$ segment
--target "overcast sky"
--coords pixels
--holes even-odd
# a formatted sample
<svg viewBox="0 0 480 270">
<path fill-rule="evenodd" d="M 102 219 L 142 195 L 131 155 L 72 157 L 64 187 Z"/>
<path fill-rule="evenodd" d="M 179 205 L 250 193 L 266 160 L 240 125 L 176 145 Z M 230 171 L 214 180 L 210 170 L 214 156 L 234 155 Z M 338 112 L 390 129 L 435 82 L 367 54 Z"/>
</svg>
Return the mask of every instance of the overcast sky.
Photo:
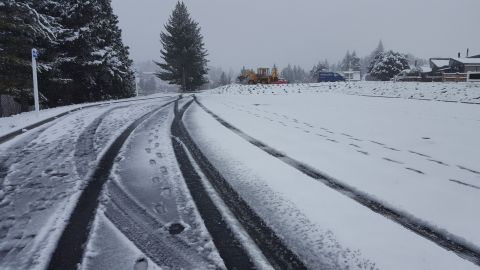
<svg viewBox="0 0 480 270">
<path fill-rule="evenodd" d="M 289 63 L 299 65 L 309 69 L 321 59 L 328 59 L 331 63 L 341 60 L 347 50 L 355 50 L 360 57 L 369 54 L 376 46 L 381 38 L 387 50 L 391 49 L 425 58 L 436 57 L 455 57 L 458 51 L 465 55 L 466 48 L 470 48 L 471 54 L 480 54 L 480 0 L 317 0 L 185 0 L 193 19 L 200 23 L 209 55 L 210 65 L 238 70 L 243 66 L 251 68 L 276 64 L 282 67 Z M 119 18 L 125 43 L 131 47 L 130 52 L 135 61 L 144 61 L 160 58 L 160 48 L 159 35 L 176 3 L 176 0 L 112 0 L 114 9 Z"/>
</svg>

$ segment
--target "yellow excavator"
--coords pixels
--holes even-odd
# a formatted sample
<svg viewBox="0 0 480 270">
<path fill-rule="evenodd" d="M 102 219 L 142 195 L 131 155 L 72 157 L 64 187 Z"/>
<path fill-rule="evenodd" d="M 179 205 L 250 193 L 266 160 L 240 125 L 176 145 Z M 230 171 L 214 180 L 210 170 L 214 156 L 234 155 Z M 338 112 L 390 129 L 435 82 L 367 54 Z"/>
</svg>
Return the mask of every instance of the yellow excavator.
<svg viewBox="0 0 480 270">
<path fill-rule="evenodd" d="M 271 73 L 269 68 L 258 68 L 256 73 L 252 70 L 245 70 L 238 78 L 238 79 L 241 83 L 248 84 L 285 84 L 288 82 L 287 81 L 279 78 L 278 69 L 274 66 L 271 71 Z"/>
</svg>

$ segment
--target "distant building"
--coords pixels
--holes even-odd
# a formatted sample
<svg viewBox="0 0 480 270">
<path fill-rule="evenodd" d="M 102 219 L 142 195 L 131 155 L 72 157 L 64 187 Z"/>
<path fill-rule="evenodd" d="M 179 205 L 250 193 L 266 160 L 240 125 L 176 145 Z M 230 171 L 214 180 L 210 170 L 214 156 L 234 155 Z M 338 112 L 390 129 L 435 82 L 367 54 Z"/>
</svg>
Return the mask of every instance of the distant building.
<svg viewBox="0 0 480 270">
<path fill-rule="evenodd" d="M 431 69 L 431 73 L 434 73 L 447 72 L 451 70 L 450 63 L 450 59 L 452 58 L 431 58 L 429 61 Z"/>
<path fill-rule="evenodd" d="M 480 58 L 451 58 L 449 64 L 453 71 L 456 72 L 462 73 L 473 72 L 480 72 Z"/>
<path fill-rule="evenodd" d="M 361 75 L 360 71 L 343 71 L 342 74 L 344 77 L 346 81 L 361 81 Z"/>
</svg>

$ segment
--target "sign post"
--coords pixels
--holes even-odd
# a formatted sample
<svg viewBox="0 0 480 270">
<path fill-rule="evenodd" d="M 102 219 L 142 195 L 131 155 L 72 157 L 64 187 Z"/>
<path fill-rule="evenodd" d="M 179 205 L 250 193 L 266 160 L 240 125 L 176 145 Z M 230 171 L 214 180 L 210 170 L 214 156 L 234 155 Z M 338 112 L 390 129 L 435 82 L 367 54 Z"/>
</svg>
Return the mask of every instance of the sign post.
<svg viewBox="0 0 480 270">
<path fill-rule="evenodd" d="M 34 97 L 34 101 L 36 114 L 38 117 L 39 111 L 39 94 L 38 89 L 37 70 L 37 65 L 36 60 L 38 57 L 38 53 L 37 49 L 33 48 L 32 51 L 32 65 L 33 81 Z"/>
</svg>

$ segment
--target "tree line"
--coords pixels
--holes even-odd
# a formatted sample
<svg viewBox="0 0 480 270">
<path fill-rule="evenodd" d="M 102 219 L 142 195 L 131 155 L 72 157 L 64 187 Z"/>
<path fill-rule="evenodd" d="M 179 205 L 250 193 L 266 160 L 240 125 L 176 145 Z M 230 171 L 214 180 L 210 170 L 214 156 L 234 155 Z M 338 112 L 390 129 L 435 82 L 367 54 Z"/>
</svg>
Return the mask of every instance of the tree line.
<svg viewBox="0 0 480 270">
<path fill-rule="evenodd" d="M 38 66 L 40 94 L 42 104 L 49 107 L 102 100 L 124 98 L 134 96 L 135 92 L 135 78 L 128 49 L 122 42 L 117 16 L 113 12 L 110 0 L 72 0 L 68 1 L 56 0 L 3 0 L 0 4 L 0 94 L 13 96 L 26 109 L 32 102 L 32 84 L 31 49 L 36 48 L 39 52 Z"/>
<path fill-rule="evenodd" d="M 362 76 L 366 75 L 366 80 L 373 80 L 384 81 L 389 80 L 402 71 L 408 69 L 414 65 L 422 66 L 428 63 L 426 60 L 416 57 L 411 54 L 404 54 L 385 49 L 382 41 L 379 41 L 377 47 L 369 54 L 363 57 L 359 57 L 355 51 L 347 51 L 342 60 L 337 63 L 330 64 L 328 60 L 321 60 L 309 70 L 305 70 L 301 66 L 288 64 L 286 68 L 282 68 L 280 73 L 281 77 L 292 83 L 302 83 L 317 82 L 320 72 L 330 71 L 334 72 L 351 71 L 358 71 Z"/>
</svg>

